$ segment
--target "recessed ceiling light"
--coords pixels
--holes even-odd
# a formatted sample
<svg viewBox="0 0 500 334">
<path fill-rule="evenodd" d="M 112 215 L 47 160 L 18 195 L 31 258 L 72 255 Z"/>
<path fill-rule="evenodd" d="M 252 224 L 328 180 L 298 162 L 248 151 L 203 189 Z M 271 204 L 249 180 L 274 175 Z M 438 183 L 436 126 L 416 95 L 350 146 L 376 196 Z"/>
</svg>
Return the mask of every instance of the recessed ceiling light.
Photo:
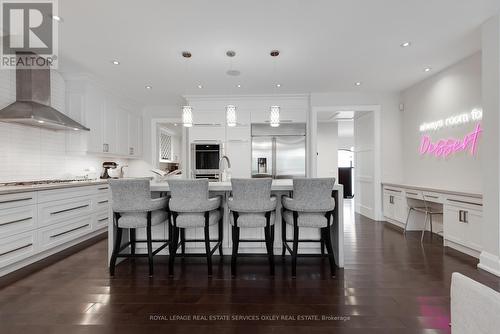
<svg viewBox="0 0 500 334">
<path fill-rule="evenodd" d="M 72 128 L 76 131 L 80 130 L 77 128 L 76 128 Z"/>
<path fill-rule="evenodd" d="M 276 84 L 276 87 L 279 88 L 281 87 L 281 84 L 277 83 L 279 84 Z"/>
<path fill-rule="evenodd" d="M 361 86 L 362 84 L 362 82 L 357 82 L 356 81 L 355 86 Z"/>
<path fill-rule="evenodd" d="M 200 89 L 204 88 L 203 87 L 200 83 L 197 87 Z"/>
<path fill-rule="evenodd" d="M 237 88 L 241 88 L 241 84 L 237 84 Z"/>
<path fill-rule="evenodd" d="M 407 47 L 411 46 L 411 42 L 407 41 L 400 44 L 400 46 L 404 48 Z"/>
<path fill-rule="evenodd" d="M 424 67 L 424 72 L 430 72 L 432 69 L 430 67 L 426 67 L 425 69 Z"/>
<path fill-rule="evenodd" d="M 38 120 L 37 122 L 41 124 L 46 123 L 42 120 Z"/>
<path fill-rule="evenodd" d="M 116 65 L 120 65 L 120 62 L 117 60 L 112 60 L 112 64 Z"/>
<path fill-rule="evenodd" d="M 144 87 L 148 90 L 151 90 L 152 88 L 152 86 L 151 85 L 147 85 Z"/>
<path fill-rule="evenodd" d="M 52 15 L 52 19 L 58 22 L 63 22 L 63 20 L 60 16 L 54 15 Z"/>
</svg>

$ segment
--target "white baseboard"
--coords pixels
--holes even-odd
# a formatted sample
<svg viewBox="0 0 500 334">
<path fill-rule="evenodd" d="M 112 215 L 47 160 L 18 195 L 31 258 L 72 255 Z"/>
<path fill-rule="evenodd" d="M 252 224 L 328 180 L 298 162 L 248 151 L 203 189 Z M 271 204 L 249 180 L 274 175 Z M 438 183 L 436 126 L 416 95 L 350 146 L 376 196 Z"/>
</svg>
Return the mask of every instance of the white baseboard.
<svg viewBox="0 0 500 334">
<path fill-rule="evenodd" d="M 495 275 L 500 277 L 500 257 L 496 255 L 483 251 L 482 251 L 479 257 L 480 261 L 478 265 L 478 269 L 479 268 Z"/>
</svg>

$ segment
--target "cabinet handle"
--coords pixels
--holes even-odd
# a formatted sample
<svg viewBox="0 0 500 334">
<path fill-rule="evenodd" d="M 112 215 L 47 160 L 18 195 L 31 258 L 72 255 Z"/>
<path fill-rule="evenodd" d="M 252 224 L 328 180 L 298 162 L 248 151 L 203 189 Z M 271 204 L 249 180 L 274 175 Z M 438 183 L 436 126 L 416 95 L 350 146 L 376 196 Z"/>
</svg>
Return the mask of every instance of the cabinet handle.
<svg viewBox="0 0 500 334">
<path fill-rule="evenodd" d="M 435 199 L 439 198 L 439 196 L 429 195 L 424 195 L 422 196 Z"/>
<path fill-rule="evenodd" d="M 394 204 L 394 196 L 390 195 L 389 199 L 389 203 L 392 204 Z"/>
<path fill-rule="evenodd" d="M 131 147 L 129 149 L 129 155 L 134 155 L 134 149 L 135 148 Z"/>
<path fill-rule="evenodd" d="M 99 219 L 98 222 L 102 222 L 107 220 L 110 218 L 107 217 L 105 218 Z"/>
<path fill-rule="evenodd" d="M 13 199 L 13 200 L 0 201 L 0 204 L 9 203 L 17 202 L 22 201 L 32 200 L 32 197 L 28 197 L 30 198 Z"/>
<path fill-rule="evenodd" d="M 22 222 L 31 220 L 33 218 L 31 217 L 28 218 L 20 219 L 13 221 L 8 222 L 0 224 L 0 226 L 4 226 L 13 224 Z"/>
<path fill-rule="evenodd" d="M 417 196 L 418 194 L 419 193 L 409 192 L 407 190 L 407 194 L 413 195 Z"/>
<path fill-rule="evenodd" d="M 103 145 L 103 152 L 107 153 L 108 151 L 109 153 L 109 144 L 105 143 Z"/>
<path fill-rule="evenodd" d="M 99 201 L 98 204 L 101 204 L 108 203 L 108 200 L 103 200 L 105 201 Z"/>
<path fill-rule="evenodd" d="M 97 189 L 99 190 L 108 190 L 108 187 L 101 187 L 99 188 Z"/>
<path fill-rule="evenodd" d="M 446 199 L 451 202 L 453 202 L 467 204 L 479 206 L 483 206 L 481 205 L 483 204 L 477 203 L 466 201 L 459 200 L 453 199 L 448 199 L 450 198 Z"/>
<path fill-rule="evenodd" d="M 459 222 L 466 223 L 468 223 L 468 211 L 463 210 L 459 210 Z"/>
<path fill-rule="evenodd" d="M 88 224 L 86 224 L 81 226 L 65 231 L 66 232 L 62 232 L 54 235 L 51 235 L 50 238 L 53 238 L 61 236 L 74 231 L 84 228 L 90 225 Z"/>
<path fill-rule="evenodd" d="M 71 211 L 83 208 L 89 207 L 88 203 L 87 205 L 84 205 L 80 206 L 67 209 L 54 212 L 51 213 L 51 215 L 55 215 Z"/>
<path fill-rule="evenodd" d="M 399 193 L 403 192 L 401 190 L 397 190 L 388 188 L 385 188 L 385 190 L 394 192 Z"/>
<path fill-rule="evenodd" d="M 0 252 L 0 256 L 4 256 L 6 255 L 17 251 L 31 246 L 34 244 L 30 243 L 28 244 L 14 249 L 1 253 Z"/>
</svg>

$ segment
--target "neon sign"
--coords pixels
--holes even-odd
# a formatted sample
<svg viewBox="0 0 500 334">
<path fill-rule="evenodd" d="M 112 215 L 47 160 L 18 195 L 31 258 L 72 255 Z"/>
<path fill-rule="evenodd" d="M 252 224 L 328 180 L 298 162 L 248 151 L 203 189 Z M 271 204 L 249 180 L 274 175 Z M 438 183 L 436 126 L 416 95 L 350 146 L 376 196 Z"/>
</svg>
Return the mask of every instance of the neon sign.
<svg viewBox="0 0 500 334">
<path fill-rule="evenodd" d="M 441 139 L 433 143 L 431 137 L 427 135 L 422 135 L 419 151 L 420 155 L 429 155 L 441 158 L 446 158 L 459 152 L 469 151 L 470 155 L 475 155 L 477 151 L 478 140 L 482 130 L 480 123 L 477 123 L 475 129 L 471 132 L 465 135 L 464 139 L 447 138 L 449 139 Z"/>
<path fill-rule="evenodd" d="M 441 119 L 433 122 L 422 123 L 419 128 L 420 132 L 431 131 L 439 130 L 444 127 L 451 127 L 460 125 L 475 121 L 479 121 L 482 120 L 483 113 L 482 109 L 476 108 L 467 113 L 464 113 L 456 115 L 451 116 L 445 119 Z"/>
</svg>

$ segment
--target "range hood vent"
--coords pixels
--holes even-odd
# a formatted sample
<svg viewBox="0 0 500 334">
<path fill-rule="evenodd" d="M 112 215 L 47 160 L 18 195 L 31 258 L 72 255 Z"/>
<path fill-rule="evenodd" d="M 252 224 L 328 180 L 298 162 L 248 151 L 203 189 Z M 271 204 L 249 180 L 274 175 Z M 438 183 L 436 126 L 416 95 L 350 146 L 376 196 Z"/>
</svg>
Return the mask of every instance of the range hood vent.
<svg viewBox="0 0 500 334">
<path fill-rule="evenodd" d="M 15 102 L 0 110 L 0 121 L 16 123 L 54 130 L 77 130 L 90 131 L 90 129 L 77 122 L 54 108 L 50 106 L 51 85 L 50 84 L 50 68 L 32 68 L 16 68 L 16 100 Z"/>
</svg>

